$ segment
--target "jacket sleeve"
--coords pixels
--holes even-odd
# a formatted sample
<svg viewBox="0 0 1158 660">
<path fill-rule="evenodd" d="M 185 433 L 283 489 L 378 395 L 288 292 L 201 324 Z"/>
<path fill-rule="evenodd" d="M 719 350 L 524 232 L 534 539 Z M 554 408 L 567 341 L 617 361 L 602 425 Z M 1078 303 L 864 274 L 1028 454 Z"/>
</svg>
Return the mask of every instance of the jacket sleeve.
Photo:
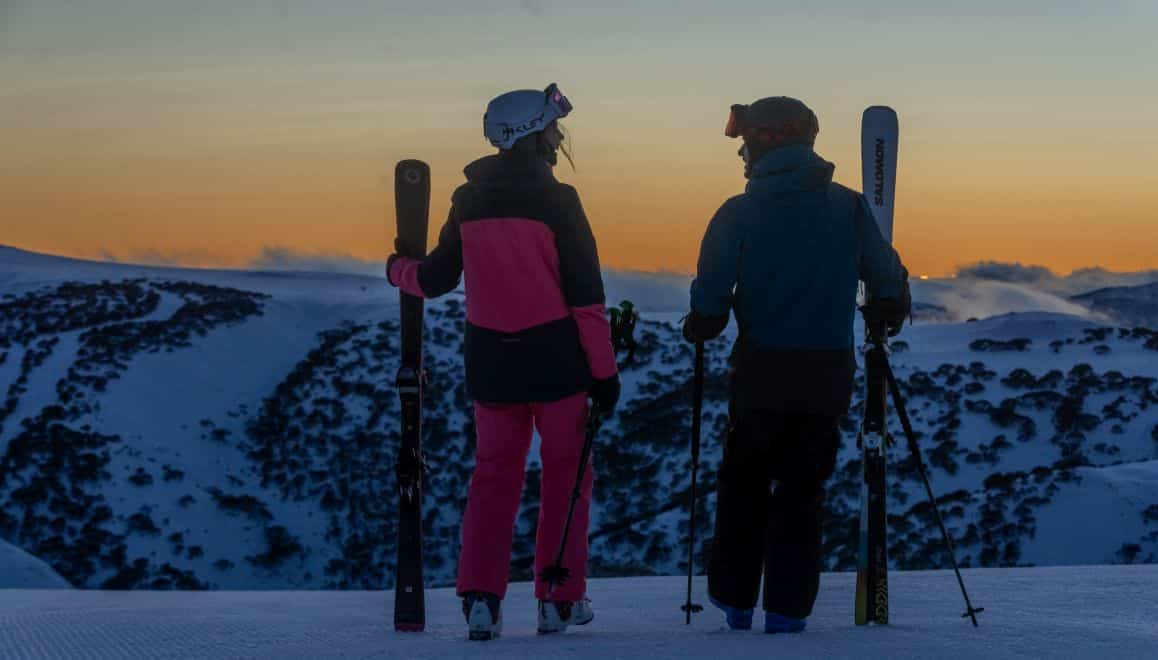
<svg viewBox="0 0 1158 660">
<path fill-rule="evenodd" d="M 883 237 L 869 207 L 862 194 L 858 200 L 858 208 L 855 219 L 860 249 L 859 275 L 861 280 L 865 282 L 866 292 L 869 298 L 881 298 L 899 300 L 906 294 L 908 274 L 901 261 L 897 252 Z"/>
<path fill-rule="evenodd" d="M 453 202 L 447 221 L 440 232 L 438 244 L 424 259 L 401 257 L 392 258 L 387 265 L 387 275 L 389 282 L 406 293 L 424 298 L 435 298 L 451 291 L 457 287 L 463 270 L 462 246 L 458 215 Z"/>
<path fill-rule="evenodd" d="M 595 239 L 577 193 L 573 188 L 567 187 L 564 194 L 565 211 L 563 220 L 557 228 L 555 238 L 559 259 L 561 280 L 564 298 L 578 326 L 581 344 L 585 352 L 592 377 L 599 380 L 613 377 L 618 371 L 611 339 L 611 330 L 605 308 L 605 295 Z"/>
<path fill-rule="evenodd" d="M 714 318 L 721 332 L 726 323 L 732 304 L 734 290 L 737 283 L 742 249 L 741 234 L 737 216 L 733 213 L 729 202 L 725 202 L 710 221 L 701 245 L 696 277 L 691 286 L 691 308 L 698 316 Z M 717 323 L 719 318 L 723 318 L 723 325 Z"/>
</svg>

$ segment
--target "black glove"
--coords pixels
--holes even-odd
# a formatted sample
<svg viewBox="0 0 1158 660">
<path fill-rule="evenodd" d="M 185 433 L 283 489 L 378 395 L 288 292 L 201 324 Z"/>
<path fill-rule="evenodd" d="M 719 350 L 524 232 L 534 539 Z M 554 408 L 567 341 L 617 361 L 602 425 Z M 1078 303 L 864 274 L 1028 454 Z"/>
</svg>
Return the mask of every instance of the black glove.
<svg viewBox="0 0 1158 660">
<path fill-rule="evenodd" d="M 684 318 L 682 333 L 685 340 L 690 343 L 697 343 L 707 341 L 720 335 L 726 327 L 728 320 L 728 315 L 718 317 L 704 316 L 693 310 Z"/>
<path fill-rule="evenodd" d="M 889 337 L 895 337 L 900 333 L 906 320 L 911 316 L 911 296 L 907 280 L 904 285 L 902 295 L 900 299 L 883 298 L 873 299 L 868 302 L 864 309 L 864 315 L 868 324 L 879 323 L 884 323 Z"/>
<path fill-rule="evenodd" d="M 595 380 L 589 389 L 588 394 L 596 408 L 602 413 L 610 413 L 615 407 L 620 396 L 621 386 L 619 375 L 615 374 L 608 378 Z"/>
</svg>

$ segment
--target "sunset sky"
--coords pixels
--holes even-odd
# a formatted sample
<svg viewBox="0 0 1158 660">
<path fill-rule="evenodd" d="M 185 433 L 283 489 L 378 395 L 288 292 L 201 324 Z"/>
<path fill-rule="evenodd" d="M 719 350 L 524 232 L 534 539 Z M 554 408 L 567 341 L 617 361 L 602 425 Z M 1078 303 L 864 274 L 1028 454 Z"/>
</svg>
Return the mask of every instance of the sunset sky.
<svg viewBox="0 0 1158 660">
<path fill-rule="evenodd" d="M 791 2 L 594 2 L 538 0 L 436 2 L 179 0 L 0 0 L 0 244 L 60 254 L 213 266 L 244 266 L 271 245 L 303 253 L 384 259 L 393 231 L 391 168 L 399 158 L 423 158 L 433 169 L 432 235 L 441 224 L 465 163 L 491 151 L 480 132 L 485 103 L 500 92 L 558 82 L 577 107 L 566 123 L 575 141 L 577 172 L 560 166 L 559 178 L 577 186 L 596 233 L 605 267 L 689 272 L 706 222 L 721 202 L 744 187 L 736 143 L 721 135 L 729 105 L 773 94 L 801 97 L 821 118 L 817 150 L 837 165 L 837 180 L 859 189 L 859 116 L 866 105 L 891 104 L 901 116 L 901 148 L 896 241 L 913 274 L 945 275 L 961 264 L 987 259 L 1042 264 L 1060 272 L 1095 264 L 1120 271 L 1158 266 L 1158 1 L 1095 2 L 986 0 L 958 3 L 825 1 Z"/>
</svg>

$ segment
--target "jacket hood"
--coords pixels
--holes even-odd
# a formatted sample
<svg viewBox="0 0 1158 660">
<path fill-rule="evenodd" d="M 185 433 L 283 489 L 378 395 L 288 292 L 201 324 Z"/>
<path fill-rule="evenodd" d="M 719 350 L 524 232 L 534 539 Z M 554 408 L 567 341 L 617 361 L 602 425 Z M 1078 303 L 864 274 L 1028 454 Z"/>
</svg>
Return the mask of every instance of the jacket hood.
<svg viewBox="0 0 1158 660">
<path fill-rule="evenodd" d="M 793 192 L 819 189 L 831 183 L 835 165 L 821 158 L 809 145 L 792 145 L 776 149 L 766 154 L 754 165 L 751 177 L 746 187 L 746 191 L 767 190 L 774 192 Z"/>
<path fill-rule="evenodd" d="M 555 178 L 551 166 L 537 154 L 524 151 L 505 151 L 475 160 L 464 168 L 464 174 L 469 182 L 485 186 L 518 187 L 529 184 L 541 184 L 546 181 L 553 182 Z"/>
</svg>

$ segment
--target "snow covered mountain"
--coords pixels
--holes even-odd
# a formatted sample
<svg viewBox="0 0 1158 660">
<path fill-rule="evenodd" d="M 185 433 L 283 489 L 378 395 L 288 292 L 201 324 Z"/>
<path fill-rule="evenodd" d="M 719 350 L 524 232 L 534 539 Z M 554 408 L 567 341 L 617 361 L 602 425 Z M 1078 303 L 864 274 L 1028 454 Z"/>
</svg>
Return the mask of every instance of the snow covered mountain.
<svg viewBox="0 0 1158 660">
<path fill-rule="evenodd" d="M 71 587 L 68 582 L 54 572 L 46 563 L 3 541 L 0 541 L 0 589 L 66 589 Z"/>
<path fill-rule="evenodd" d="M 1094 311 L 1102 313 L 1128 324 L 1152 327 L 1158 327 L 1158 282 L 1152 282 L 1148 284 L 1105 288 L 1072 297 L 1072 300 L 1089 308 Z"/>
<path fill-rule="evenodd" d="M 0 537 L 42 559 L 75 586 L 116 588 L 381 588 L 391 584 L 396 500 L 393 466 L 398 440 L 396 297 L 380 279 L 353 275 L 188 270 L 85 262 L 0 248 Z M 1158 333 L 1144 328 L 1114 328 L 1074 316 L 1038 312 L 994 317 L 971 323 L 919 323 L 894 343 L 894 365 L 908 399 L 942 507 L 966 566 L 988 566 L 1156 562 L 1158 550 Z M 679 339 L 676 314 L 646 314 L 637 331 L 641 346 L 624 375 L 624 403 L 598 438 L 596 499 L 591 533 L 593 574 L 607 576 L 675 574 L 683 569 L 692 348 Z M 473 451 L 473 424 L 461 377 L 463 305 L 460 294 L 428 305 L 426 568 L 435 585 L 451 581 Z M 897 568 L 935 568 L 947 565 L 911 459 L 901 442 L 890 453 L 890 557 Z M 859 465 L 855 450 L 859 400 L 844 423 L 846 443 L 832 483 L 826 543 L 831 571 L 854 566 Z M 727 338 L 710 343 L 700 508 L 709 513 L 725 424 Z M 515 577 L 529 577 L 539 469 L 533 458 L 516 538 Z M 700 565 L 708 549 L 711 516 L 702 515 Z"/>
</svg>

